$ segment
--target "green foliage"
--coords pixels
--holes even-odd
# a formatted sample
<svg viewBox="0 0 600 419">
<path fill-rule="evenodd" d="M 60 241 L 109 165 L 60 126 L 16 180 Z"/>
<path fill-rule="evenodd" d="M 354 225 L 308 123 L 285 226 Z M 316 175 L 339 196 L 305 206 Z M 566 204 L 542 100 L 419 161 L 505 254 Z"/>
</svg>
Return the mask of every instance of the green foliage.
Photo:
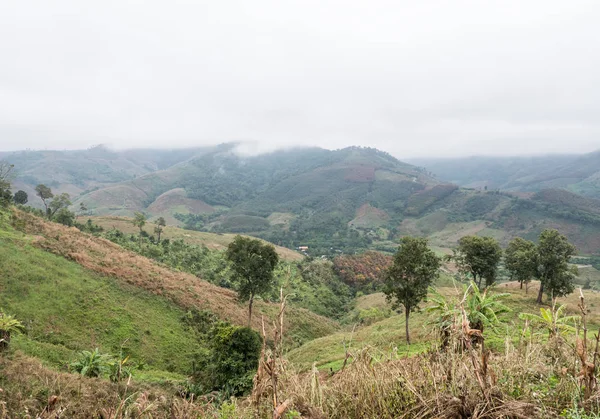
<svg viewBox="0 0 600 419">
<path fill-rule="evenodd" d="M 100 353 L 98 347 L 95 350 L 91 351 L 84 350 L 79 353 L 76 361 L 72 362 L 69 366 L 71 370 L 85 377 L 99 377 L 101 376 L 109 371 L 110 357 L 109 355 Z"/>
<path fill-rule="evenodd" d="M 162 233 L 163 229 L 166 225 L 166 221 L 164 217 L 160 217 L 156 220 L 155 225 L 154 232 L 157 236 L 157 242 L 160 243 L 160 237 Z"/>
<path fill-rule="evenodd" d="M 497 240 L 491 237 L 469 236 L 465 236 L 460 239 L 458 248 L 455 250 L 453 258 L 460 272 L 471 275 L 474 281 L 481 287 L 481 281 L 485 278 L 485 285 L 488 286 L 493 284 L 496 278 L 498 265 L 502 256 L 502 250 Z"/>
<path fill-rule="evenodd" d="M 26 192 L 22 190 L 20 190 L 15 193 L 13 199 L 16 205 L 25 205 L 28 201 L 28 196 Z"/>
<path fill-rule="evenodd" d="M 48 200 L 53 198 L 55 196 L 54 195 L 51 189 L 47 186 L 43 184 L 38 184 L 35 188 L 36 194 L 42 201 L 44 205 L 46 214 L 49 214 Z"/>
<path fill-rule="evenodd" d="M 475 282 L 471 282 L 465 292 L 467 296 L 465 306 L 468 319 L 472 328 L 479 330 L 483 332 L 486 326 L 494 328 L 500 321 L 499 315 L 509 312 L 511 310 L 501 301 L 510 295 L 506 293 L 493 293 L 493 287 L 486 287 L 482 292 Z"/>
<path fill-rule="evenodd" d="M 14 316 L 6 314 L 0 309 L 0 352 L 6 349 L 10 343 L 11 336 L 16 333 L 21 333 L 25 331 L 24 325 L 18 320 Z"/>
<path fill-rule="evenodd" d="M 219 390 L 223 392 L 225 398 L 232 396 L 241 396 L 249 392 L 252 387 L 252 380 L 257 368 L 262 347 L 262 340 L 259 334 L 250 328 L 235 326 L 219 321 L 212 329 L 210 333 L 210 351 L 205 368 L 195 380 L 204 385 L 207 391 Z"/>
<path fill-rule="evenodd" d="M 560 297 L 569 294 L 574 290 L 573 279 L 577 272 L 575 267 L 571 268 L 569 265 L 570 258 L 576 254 L 576 248 L 568 241 L 566 237 L 555 230 L 544 230 L 540 235 L 537 251 L 536 260 L 536 278 L 540 280 L 541 284 L 538 296 L 538 302 L 541 302 L 543 292 L 545 291 L 550 298 Z"/>
<path fill-rule="evenodd" d="M 75 222 L 75 214 L 67 209 L 68 208 L 62 208 L 58 210 L 58 212 L 53 216 L 52 220 L 55 222 L 68 226 L 73 226 Z"/>
<path fill-rule="evenodd" d="M 423 213 L 428 208 L 435 203 L 447 197 L 457 190 L 459 186 L 448 184 L 443 184 L 441 185 L 437 185 L 432 188 L 417 193 L 409 197 L 404 212 L 407 215 L 416 216 Z"/>
<path fill-rule="evenodd" d="M 534 327 L 542 328 L 548 331 L 548 338 L 551 339 L 559 336 L 568 332 L 574 332 L 575 328 L 573 325 L 580 321 L 580 316 L 570 315 L 571 316 L 565 314 L 567 306 L 563 304 L 556 308 L 556 300 L 553 300 L 553 304 L 551 308 L 540 308 L 540 315 L 536 315 L 531 313 L 520 313 L 519 316 L 520 319 L 529 321 Z"/>
<path fill-rule="evenodd" d="M 0 226 L 0 305 L 28 326 L 27 336 L 22 335 L 13 340 L 12 347 L 40 358 L 59 368 L 73 353 L 95 345 L 103 352 L 118 353 L 124 340 L 128 339 L 125 349 L 134 359 L 146 362 L 151 369 L 170 371 L 186 374 L 191 372 L 191 356 L 208 345 L 198 339 L 195 332 L 188 330 L 181 320 L 185 312 L 164 298 L 120 282 L 114 278 L 93 273 L 75 263 L 32 246 L 27 238 L 6 230 Z"/>
<path fill-rule="evenodd" d="M 504 255 L 504 264 L 509 273 L 512 280 L 516 280 L 522 284 L 529 282 L 536 272 L 536 246 L 533 242 L 517 237 L 509 242 Z"/>
<path fill-rule="evenodd" d="M 70 200 L 70 195 L 67 193 L 62 193 L 53 197 L 48 206 L 48 218 L 52 220 L 57 212 L 64 209 L 65 210 L 72 204 Z"/>
<path fill-rule="evenodd" d="M 10 191 L 12 176 L 12 172 L 15 166 L 5 161 L 0 161 L 0 207 L 5 207 L 9 205 L 13 199 L 12 195 Z"/>
<path fill-rule="evenodd" d="M 274 283 L 274 279 L 273 272 L 279 261 L 279 257 L 272 245 L 264 243 L 261 240 L 244 237 L 238 235 L 229 245 L 226 254 L 227 259 L 232 262 L 232 268 L 236 284 L 236 289 L 241 300 L 249 300 L 249 315 L 248 322 L 250 325 L 252 314 L 252 304 L 255 296 L 269 291 L 272 287 Z"/>
<path fill-rule="evenodd" d="M 497 207 L 500 202 L 502 198 L 498 195 L 490 192 L 484 193 L 479 193 L 473 196 L 466 201 L 465 205 L 467 212 L 476 218 L 480 218 L 486 215 Z"/>
<path fill-rule="evenodd" d="M 406 340 L 410 345 L 410 340 L 408 324 L 410 313 L 416 309 L 421 301 L 426 297 L 428 288 L 438 276 L 441 261 L 428 246 L 426 239 L 406 236 L 401 239 L 400 246 L 394 257 L 393 263 L 386 273 L 384 292 L 393 309 L 398 309 L 401 305 L 404 309 L 406 320 Z"/>
</svg>

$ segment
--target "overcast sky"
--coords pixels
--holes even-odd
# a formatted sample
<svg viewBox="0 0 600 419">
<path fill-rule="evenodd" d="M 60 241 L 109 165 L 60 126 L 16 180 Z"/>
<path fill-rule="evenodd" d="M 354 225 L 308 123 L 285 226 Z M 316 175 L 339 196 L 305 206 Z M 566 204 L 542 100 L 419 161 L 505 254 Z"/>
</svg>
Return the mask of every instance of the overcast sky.
<svg viewBox="0 0 600 419">
<path fill-rule="evenodd" d="M 582 152 L 600 149 L 600 0 L 447 0 L 371 0 L 233 1 L 225 0 L 155 1 L 9 0 L 0 2 L 0 150 L 84 148 L 101 142 L 118 148 L 187 146 L 245 140 L 262 150 L 301 144 L 337 148 L 356 144 L 377 147 L 400 157 L 488 154 L 505 155 L 559 152 Z"/>
</svg>

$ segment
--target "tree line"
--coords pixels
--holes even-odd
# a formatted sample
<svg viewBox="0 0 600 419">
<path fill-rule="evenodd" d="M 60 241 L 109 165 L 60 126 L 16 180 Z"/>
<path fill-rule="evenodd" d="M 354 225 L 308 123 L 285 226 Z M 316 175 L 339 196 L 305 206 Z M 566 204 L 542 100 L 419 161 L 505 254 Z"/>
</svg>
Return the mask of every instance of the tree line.
<svg viewBox="0 0 600 419">
<path fill-rule="evenodd" d="M 428 246 L 427 239 L 407 236 L 402 238 L 398 249 L 394 256 L 392 264 L 387 270 L 384 277 L 384 292 L 393 309 L 403 309 L 406 320 L 406 341 L 410 344 L 410 338 L 408 322 L 410 313 L 416 310 L 421 302 L 426 298 L 428 290 L 438 276 L 444 259 L 455 265 L 459 273 L 473 282 L 478 292 L 482 285 L 486 288 L 494 284 L 497 278 L 498 268 L 504 254 L 504 264 L 510 275 L 511 279 L 527 286 L 533 278 L 541 281 L 536 303 L 541 303 L 544 292 L 551 298 L 567 295 L 574 290 L 573 280 L 577 273 L 576 268 L 569 265 L 570 258 L 576 254 L 576 248 L 568 241 L 566 237 L 555 230 L 544 230 L 540 235 L 537 244 L 518 237 L 512 240 L 504 252 L 497 240 L 490 237 L 470 236 L 462 237 L 452 255 L 441 258 Z"/>
</svg>

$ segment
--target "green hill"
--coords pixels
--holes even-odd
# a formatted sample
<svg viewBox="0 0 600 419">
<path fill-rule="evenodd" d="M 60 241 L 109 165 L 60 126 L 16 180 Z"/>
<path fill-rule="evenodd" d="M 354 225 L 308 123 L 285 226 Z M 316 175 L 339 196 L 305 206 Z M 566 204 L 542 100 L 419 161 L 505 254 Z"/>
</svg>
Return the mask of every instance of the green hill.
<svg viewBox="0 0 600 419">
<path fill-rule="evenodd" d="M 545 189 L 562 188 L 591 197 L 600 198 L 600 150 L 582 155 L 556 155 L 525 157 L 494 157 L 476 156 L 465 158 L 422 158 L 409 160 L 413 164 L 425 167 L 441 180 L 454 183 L 466 187 L 484 188 L 520 192 L 535 192 Z"/>
<path fill-rule="evenodd" d="M 506 158 L 475 157 L 467 159 L 415 160 L 415 165 L 404 163 L 386 153 L 374 149 L 353 147 L 333 151 L 316 148 L 293 149 L 254 156 L 243 156 L 237 153 L 235 144 L 224 144 L 211 148 L 182 151 L 137 150 L 126 152 L 113 152 L 102 148 L 79 152 L 35 152 L 37 166 L 26 162 L 27 153 L 9 155 L 21 173 L 16 182 L 23 182 L 23 172 L 58 161 L 62 167 L 53 166 L 56 175 L 49 178 L 59 190 L 71 188 L 75 179 L 96 179 L 97 185 L 75 197 L 73 209 L 77 210 L 82 202 L 87 208 L 85 216 L 132 216 L 135 211 L 145 212 L 153 219 L 162 216 L 172 225 L 209 233 L 241 233 L 256 236 L 291 249 L 308 245 L 308 255 L 315 256 L 360 252 L 369 249 L 392 251 L 396 240 L 405 233 L 428 236 L 437 247 L 453 247 L 462 234 L 492 235 L 505 243 L 515 236 L 536 237 L 543 228 L 556 228 L 569 237 L 584 254 L 600 254 L 600 217 L 596 164 L 599 154 Z M 116 168 L 125 161 L 141 169 L 124 180 Z M 109 162 L 110 173 L 105 176 L 96 174 L 99 162 Z M 43 181 L 42 171 L 36 169 L 35 181 Z M 38 200 L 30 194 L 30 203 Z"/>
</svg>

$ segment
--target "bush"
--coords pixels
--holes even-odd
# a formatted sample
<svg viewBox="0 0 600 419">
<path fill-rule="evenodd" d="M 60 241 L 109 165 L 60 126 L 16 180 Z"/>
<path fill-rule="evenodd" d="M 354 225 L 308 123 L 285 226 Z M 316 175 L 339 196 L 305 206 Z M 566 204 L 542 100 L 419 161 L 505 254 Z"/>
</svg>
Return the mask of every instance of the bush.
<svg viewBox="0 0 600 419">
<path fill-rule="evenodd" d="M 211 384 L 206 390 L 221 390 L 226 397 L 235 396 L 242 396 L 251 390 L 253 377 L 257 369 L 262 346 L 262 339 L 259 334 L 250 328 L 235 326 L 221 322 L 213 328 L 211 344 L 211 351 L 206 368 L 200 378 Z"/>
</svg>

